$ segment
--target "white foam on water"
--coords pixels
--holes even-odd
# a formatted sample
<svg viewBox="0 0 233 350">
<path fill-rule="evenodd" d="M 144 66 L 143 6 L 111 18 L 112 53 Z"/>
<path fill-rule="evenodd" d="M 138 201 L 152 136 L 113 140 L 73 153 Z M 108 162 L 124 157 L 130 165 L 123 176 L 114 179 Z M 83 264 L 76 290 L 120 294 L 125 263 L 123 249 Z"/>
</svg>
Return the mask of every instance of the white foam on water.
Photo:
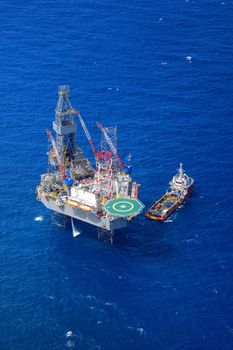
<svg viewBox="0 0 233 350">
<path fill-rule="evenodd" d="M 127 326 L 128 329 L 132 330 L 135 329 L 131 326 Z"/>
<path fill-rule="evenodd" d="M 71 340 L 68 340 L 66 344 L 67 349 L 68 348 L 72 348 L 71 349 L 75 347 L 75 342 Z"/>
<path fill-rule="evenodd" d="M 114 305 L 114 303 L 112 302 L 105 302 L 105 305 L 110 306 Z"/>
<path fill-rule="evenodd" d="M 194 239 L 190 238 L 192 239 L 186 239 L 181 242 L 186 243 L 190 244 L 191 243 L 198 244 L 198 240 Z"/>
<path fill-rule="evenodd" d="M 41 215 L 34 218 L 36 219 L 33 220 L 40 222 L 42 222 L 44 219 L 45 218 Z"/>
<path fill-rule="evenodd" d="M 73 332 L 70 330 L 71 331 L 66 331 L 68 332 L 64 335 L 68 338 L 73 336 Z"/>
<path fill-rule="evenodd" d="M 144 331 L 144 329 L 142 328 L 137 328 L 136 331 L 139 332 L 140 335 L 142 335 Z"/>
<path fill-rule="evenodd" d="M 112 91 L 119 91 L 119 88 L 113 87 L 108 87 L 107 90 Z"/>
<path fill-rule="evenodd" d="M 93 295 L 87 295 L 83 297 L 86 298 L 87 298 L 87 299 L 96 301 L 96 297 Z"/>
</svg>

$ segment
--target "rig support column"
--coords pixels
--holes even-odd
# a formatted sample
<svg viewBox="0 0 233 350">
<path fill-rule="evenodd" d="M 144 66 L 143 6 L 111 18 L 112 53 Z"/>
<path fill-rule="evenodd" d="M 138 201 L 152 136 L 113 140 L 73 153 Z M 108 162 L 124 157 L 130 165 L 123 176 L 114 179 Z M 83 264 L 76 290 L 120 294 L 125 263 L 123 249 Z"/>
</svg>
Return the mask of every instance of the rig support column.
<svg viewBox="0 0 233 350">
<path fill-rule="evenodd" d="M 109 231 L 104 228 L 98 228 L 98 239 L 104 241 L 104 242 L 113 244 L 114 234 L 114 230 L 112 229 Z"/>
<path fill-rule="evenodd" d="M 59 227 L 61 227 L 65 229 L 66 227 L 68 217 L 66 215 L 58 213 L 58 212 L 53 211 L 51 214 L 51 220 L 53 224 Z"/>
</svg>

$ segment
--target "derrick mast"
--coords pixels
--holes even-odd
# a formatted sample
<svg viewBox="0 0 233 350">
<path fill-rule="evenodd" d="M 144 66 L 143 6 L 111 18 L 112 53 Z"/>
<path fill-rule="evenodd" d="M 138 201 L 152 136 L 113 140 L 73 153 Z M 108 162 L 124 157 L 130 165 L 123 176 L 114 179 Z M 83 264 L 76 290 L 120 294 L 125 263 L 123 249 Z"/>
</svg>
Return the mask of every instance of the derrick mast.
<svg viewBox="0 0 233 350">
<path fill-rule="evenodd" d="M 66 160 L 70 161 L 75 158 L 76 148 L 76 134 L 77 126 L 75 122 L 75 115 L 70 102 L 69 97 L 69 86 L 63 85 L 58 87 L 58 96 L 59 96 L 55 112 L 55 120 L 53 123 L 53 128 L 56 133 L 56 139 L 58 151 L 65 162 Z"/>
</svg>

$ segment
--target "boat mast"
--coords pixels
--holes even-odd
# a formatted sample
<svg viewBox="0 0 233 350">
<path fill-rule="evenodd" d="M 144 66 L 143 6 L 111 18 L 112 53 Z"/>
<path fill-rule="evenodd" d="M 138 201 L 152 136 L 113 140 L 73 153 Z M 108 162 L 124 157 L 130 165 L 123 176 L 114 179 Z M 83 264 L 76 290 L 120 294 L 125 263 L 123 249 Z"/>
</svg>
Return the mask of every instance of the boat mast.
<svg viewBox="0 0 233 350">
<path fill-rule="evenodd" d="M 180 168 L 178 170 L 180 179 L 181 178 L 182 178 L 184 173 L 183 170 L 183 165 L 184 164 L 180 163 Z"/>
</svg>

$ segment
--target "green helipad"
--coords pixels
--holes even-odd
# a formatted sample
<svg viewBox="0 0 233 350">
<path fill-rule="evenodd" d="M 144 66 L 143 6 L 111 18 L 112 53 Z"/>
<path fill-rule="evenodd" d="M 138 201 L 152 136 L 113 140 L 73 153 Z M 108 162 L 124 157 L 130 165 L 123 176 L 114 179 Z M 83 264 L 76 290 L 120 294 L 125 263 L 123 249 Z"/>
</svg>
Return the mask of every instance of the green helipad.
<svg viewBox="0 0 233 350">
<path fill-rule="evenodd" d="M 112 199 L 108 200 L 104 206 L 104 208 L 106 212 L 113 216 L 127 217 L 128 216 L 135 216 L 137 215 L 143 210 L 144 206 L 138 199 L 126 198 L 119 198 L 117 199 Z"/>
</svg>

